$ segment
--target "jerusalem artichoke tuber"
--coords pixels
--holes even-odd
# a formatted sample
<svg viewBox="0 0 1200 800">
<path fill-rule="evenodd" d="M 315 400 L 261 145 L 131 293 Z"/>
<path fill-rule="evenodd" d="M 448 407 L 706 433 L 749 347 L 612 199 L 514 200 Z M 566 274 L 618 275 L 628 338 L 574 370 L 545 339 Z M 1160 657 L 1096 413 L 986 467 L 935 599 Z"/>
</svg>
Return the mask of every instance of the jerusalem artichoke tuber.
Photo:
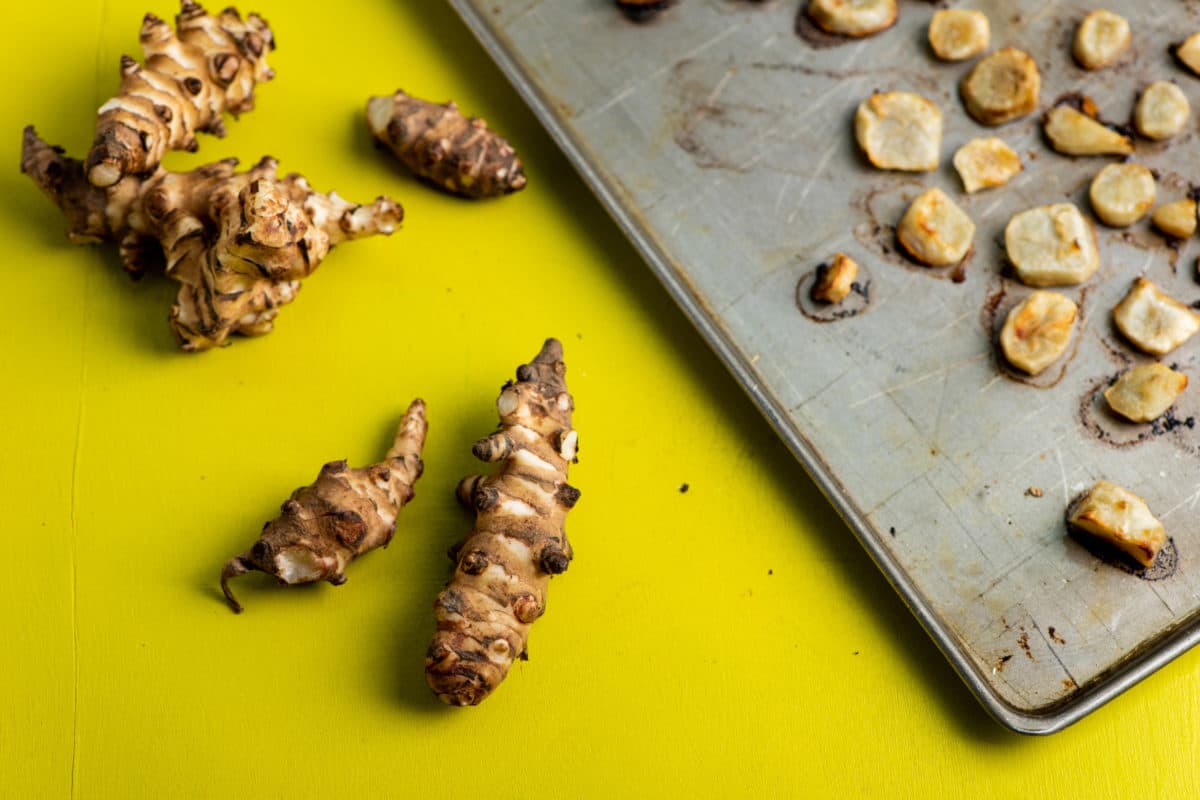
<svg viewBox="0 0 1200 800">
<path fill-rule="evenodd" d="M 100 107 L 94 144 L 85 161 L 88 180 L 97 187 L 112 186 L 125 176 L 151 174 L 168 150 L 195 150 L 197 130 L 224 136 L 222 113 L 228 111 L 235 115 L 253 108 L 253 86 L 274 76 L 265 59 L 266 52 L 275 47 L 274 35 L 265 21 L 252 12 L 244 21 L 232 6 L 214 17 L 191 0 L 182 0 L 180 13 L 176 16 L 176 31 L 154 14 L 146 14 L 139 37 L 147 60 L 144 67 L 128 56 L 122 56 L 120 92 Z"/>
<path fill-rule="evenodd" d="M 326 580 L 335 586 L 346 582 L 345 568 L 353 559 L 390 542 L 395 531 L 397 514 L 414 496 L 413 485 L 423 472 L 421 455 L 427 430 L 424 402 L 418 399 L 411 403 L 399 426 L 395 440 L 384 461 L 367 467 L 349 469 L 344 460 L 324 464 L 314 484 L 296 490 L 281 507 L 282 515 L 266 524 L 255 546 L 225 563 L 221 576 L 221 587 L 231 608 L 239 614 L 242 609 L 229 588 L 228 579 L 256 569 L 275 576 L 281 584 L 292 585 Z"/>
<path fill-rule="evenodd" d="M 230 334 L 261 335 L 271 331 L 280 307 L 293 300 L 302 280 L 312 272 L 336 243 L 379 233 L 390 234 L 403 216 L 402 208 L 389 198 L 380 197 L 370 207 L 349 203 L 335 193 L 325 194 L 312 190 L 304 178 L 295 174 L 277 178 L 275 161 L 267 156 L 247 172 L 235 173 L 236 159 L 223 160 L 183 174 L 159 169 L 146 178 L 130 175 L 102 190 L 85 179 L 83 164 L 43 142 L 30 126 L 25 131 L 21 167 L 65 213 L 70 225 L 68 237 L 76 243 L 118 241 L 123 265 L 135 278 L 143 273 L 158 250 L 165 255 L 165 273 L 182 284 L 170 316 L 171 326 L 182 349 L 193 352 L 223 344 Z"/>
<path fill-rule="evenodd" d="M 472 198 L 500 196 L 524 188 L 526 180 L 521 163 L 507 141 L 489 129 L 482 119 L 464 117 L 453 102 L 440 105 L 416 98 L 398 89 L 394 95 L 369 98 L 366 117 L 374 136 L 385 145 L 416 175 L 452 193 Z"/>
<path fill-rule="evenodd" d="M 475 443 L 472 453 L 484 462 L 502 461 L 500 470 L 489 477 L 474 475 L 464 478 L 458 488 L 458 499 L 478 512 L 474 528 L 453 554 L 458 564 L 454 576 L 435 601 L 437 629 L 426 655 L 426 682 L 442 701 L 458 706 L 479 704 L 504 679 L 515 658 L 525 656 L 529 626 L 544 612 L 548 578 L 566 570 L 573 554 L 564 529 L 565 513 L 576 504 L 580 492 L 566 483 L 568 464 L 575 462 L 579 436 L 571 427 L 573 400 L 566 387 L 561 343 L 549 338 L 533 362 L 517 369 L 517 381 L 505 384 L 496 403 L 502 425 L 496 433 Z"/>
</svg>

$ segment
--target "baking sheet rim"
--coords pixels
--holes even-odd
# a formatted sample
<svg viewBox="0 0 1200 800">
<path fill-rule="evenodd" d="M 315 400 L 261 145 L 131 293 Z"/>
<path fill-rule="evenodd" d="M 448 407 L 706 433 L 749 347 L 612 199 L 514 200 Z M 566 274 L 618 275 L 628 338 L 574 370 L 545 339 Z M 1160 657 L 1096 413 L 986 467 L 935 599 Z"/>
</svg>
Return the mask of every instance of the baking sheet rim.
<svg viewBox="0 0 1200 800">
<path fill-rule="evenodd" d="M 858 540 L 977 699 L 998 722 L 1015 732 L 1034 735 L 1053 734 L 1080 720 L 1200 643 L 1200 614 L 1163 633 L 1158 640 L 1072 696 L 1041 711 L 1024 711 L 1002 700 L 980 674 L 955 637 L 924 600 L 900 565 L 876 542 L 871 527 L 846 498 L 816 452 L 762 386 L 719 324 L 708 315 L 704 304 L 623 204 L 579 143 L 557 117 L 553 106 L 527 78 L 498 33 L 477 13 L 469 0 L 448 0 L 564 153 L 673 298 L 845 521 Z"/>
</svg>

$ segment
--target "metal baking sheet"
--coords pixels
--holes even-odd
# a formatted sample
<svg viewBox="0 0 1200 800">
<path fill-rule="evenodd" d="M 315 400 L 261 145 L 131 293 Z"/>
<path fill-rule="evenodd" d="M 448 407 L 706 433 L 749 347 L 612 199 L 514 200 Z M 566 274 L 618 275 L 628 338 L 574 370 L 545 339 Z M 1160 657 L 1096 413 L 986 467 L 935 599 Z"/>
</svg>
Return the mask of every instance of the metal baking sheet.
<svg viewBox="0 0 1200 800">
<path fill-rule="evenodd" d="M 924 39 L 932 4 L 904 1 L 895 27 L 867 40 L 837 40 L 807 26 L 794 1 L 685 0 L 649 23 L 632 24 L 606 0 L 451 0 L 665 284 L 814 477 L 970 687 L 1003 724 L 1025 733 L 1051 733 L 1082 717 L 1195 644 L 1200 633 L 1200 529 L 1195 516 L 1200 496 L 1200 391 L 1185 392 L 1171 418 L 1152 426 L 1123 425 L 1107 412 L 1097 393 L 1127 366 L 1147 361 L 1116 334 L 1109 311 L 1142 273 L 1187 303 L 1197 298 L 1194 244 L 1171 247 L 1143 222 L 1123 231 L 1098 227 L 1102 268 L 1085 286 L 1065 289 L 1082 310 L 1073 348 L 1060 364 L 1034 380 L 1017 376 L 996 358 L 995 333 L 1007 310 L 1030 291 L 1005 276 L 1001 231 L 1013 212 L 1070 199 L 1088 214 L 1087 185 L 1106 159 L 1068 159 L 1047 150 L 1036 115 L 986 130 L 965 116 L 956 88 L 971 63 L 936 63 Z M 1071 35 L 1089 3 L 976 0 L 955 5 L 981 9 L 991 18 L 992 46 L 1016 45 L 1030 52 L 1041 67 L 1043 108 L 1066 92 L 1086 92 L 1109 119 L 1128 120 L 1138 90 L 1152 79 L 1175 79 L 1198 105 L 1200 83 L 1174 63 L 1166 46 L 1200 26 L 1197 5 L 1164 0 L 1107 3 L 1132 22 L 1133 46 L 1114 67 L 1089 74 L 1069 57 Z M 1173 543 L 1152 574 L 1135 575 L 1087 550 L 1065 532 L 1064 509 L 1073 497 L 1101 477 L 1140 493 L 1166 524 Z M 857 151 L 852 134 L 853 109 L 874 90 L 914 90 L 939 104 L 945 119 L 942 169 L 918 175 L 874 171 Z M 979 226 L 965 270 L 932 270 L 914 265 L 895 252 L 894 227 L 909 200 L 928 186 L 942 186 Z M 967 196 L 962 191 L 949 157 L 964 141 L 997 134 L 1021 152 L 1026 168 L 1008 187 Z M 1185 133 L 1166 145 L 1138 140 L 1136 158 L 1157 171 L 1160 201 L 1185 197 L 1200 150 L 1194 118 Z M 838 316 L 804 302 L 807 275 L 836 251 L 846 251 L 865 268 L 849 314 Z M 1163 359 L 1197 378 L 1200 340 Z"/>
</svg>

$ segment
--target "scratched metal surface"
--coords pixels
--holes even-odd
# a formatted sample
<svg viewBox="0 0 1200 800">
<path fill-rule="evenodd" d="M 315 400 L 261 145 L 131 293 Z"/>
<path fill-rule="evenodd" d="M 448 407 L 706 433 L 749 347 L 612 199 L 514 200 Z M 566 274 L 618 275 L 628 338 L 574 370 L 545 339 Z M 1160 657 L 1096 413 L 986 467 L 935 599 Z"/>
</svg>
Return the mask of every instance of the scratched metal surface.
<svg viewBox="0 0 1200 800">
<path fill-rule="evenodd" d="M 648 24 L 632 25 L 605 0 L 452 0 L 680 302 L 828 494 L 980 699 L 1005 725 L 1028 732 L 1051 732 L 1077 719 L 1196 643 L 1200 592 L 1200 532 L 1195 512 L 1200 491 L 1200 433 L 1186 426 L 1153 429 L 1116 422 L 1096 400 L 1096 392 L 1127 365 L 1147 361 L 1118 337 L 1108 314 L 1135 276 L 1144 273 L 1186 302 L 1200 296 L 1194 276 L 1195 244 L 1171 251 L 1143 222 L 1124 232 L 1098 227 L 1103 267 L 1084 287 L 1064 290 L 1080 304 L 1082 320 L 1065 366 L 1024 382 L 999 365 L 993 343 L 997 323 L 1028 290 L 1002 276 L 1002 228 L 1015 211 L 1069 198 L 1087 213 L 1086 185 L 1106 160 L 1061 158 L 1043 144 L 1035 115 L 993 130 L 978 127 L 963 112 L 955 87 L 971 63 L 936 63 L 924 42 L 931 4 L 904 1 L 896 27 L 865 41 L 825 41 L 797 23 L 796 1 L 688 0 Z M 1151 79 L 1176 78 L 1198 106 L 1200 83 L 1173 64 L 1165 46 L 1200 26 L 1197 5 L 1166 0 L 1107 3 L 1133 23 L 1133 48 L 1115 68 L 1087 74 L 1069 59 L 1070 33 L 1091 4 L 973 0 L 991 18 L 993 46 L 1017 45 L 1032 53 L 1042 69 L 1044 106 L 1065 91 L 1085 90 L 1110 119 L 1129 119 L 1137 90 Z M 1104 562 L 1064 534 L 1064 508 L 1072 497 L 1102 476 L 1144 495 L 1172 535 L 1177 568 L 1157 580 L 1146 580 Z M 911 176 L 877 171 L 865 164 L 852 139 L 852 112 L 872 90 L 914 90 L 937 102 L 945 116 L 942 169 Z M 895 255 L 894 226 L 911 197 L 936 184 L 956 198 L 979 226 L 963 283 Z M 870 282 L 869 301 L 854 297 L 861 314 L 819 323 L 797 305 L 797 286 L 818 263 L 841 249 L 857 259 Z M 950 164 L 950 154 L 970 137 L 999 134 L 1022 153 L 1027 169 L 1005 189 L 966 196 Z M 1160 172 L 1159 200 L 1182 198 L 1200 152 L 1195 121 L 1170 145 L 1137 142 L 1137 158 Z M 1192 341 L 1165 359 L 1197 378 L 1200 341 Z M 1192 389 L 1177 405 L 1178 419 L 1200 414 L 1200 393 Z"/>
</svg>

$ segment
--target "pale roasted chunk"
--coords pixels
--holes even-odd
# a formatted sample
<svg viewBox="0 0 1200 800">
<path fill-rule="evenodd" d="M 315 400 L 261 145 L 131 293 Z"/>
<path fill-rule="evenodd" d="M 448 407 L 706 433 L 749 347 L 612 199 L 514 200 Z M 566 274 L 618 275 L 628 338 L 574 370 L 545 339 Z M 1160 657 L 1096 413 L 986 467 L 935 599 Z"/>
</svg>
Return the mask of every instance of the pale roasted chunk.
<svg viewBox="0 0 1200 800">
<path fill-rule="evenodd" d="M 1182 63 L 1195 74 L 1200 75 L 1200 31 L 1190 36 L 1174 48 L 1174 53 L 1181 63 Z"/>
<path fill-rule="evenodd" d="M 821 267 L 811 293 L 813 299 L 822 302 L 833 304 L 841 302 L 850 294 L 858 273 L 858 264 L 852 259 L 840 251 L 829 264 Z"/>
<path fill-rule="evenodd" d="M 821 28 L 827 32 L 837 35 L 853 37 L 863 37 L 872 35 L 888 28 L 895 22 L 897 14 L 897 0 L 811 0 L 808 5 L 807 15 Z"/>
<path fill-rule="evenodd" d="M 1096 70 L 1112 64 L 1130 44 L 1131 34 L 1129 23 L 1126 19 L 1110 11 L 1101 9 L 1090 12 L 1084 19 L 1076 30 L 1072 51 L 1077 62 L 1087 70 Z"/>
<path fill-rule="evenodd" d="M 980 11 L 960 9 L 941 9 L 934 13 L 928 28 L 928 38 L 931 48 L 939 59 L 950 61 L 958 61 L 973 57 L 986 50 L 990 37 L 990 25 L 987 16 Z"/>
<path fill-rule="evenodd" d="M 1195 201 L 1186 198 L 1161 205 L 1152 213 L 1151 221 L 1160 231 L 1168 236 L 1179 239 L 1185 239 L 1192 236 L 1197 226 L 1197 205 Z"/>
<path fill-rule="evenodd" d="M 986 125 L 998 125 L 1029 114 L 1038 108 L 1041 84 L 1040 74 L 1035 61 L 1024 51 L 1011 47 L 998 50 L 982 58 L 963 79 L 960 89 L 967 111 L 977 121 Z"/>
<path fill-rule="evenodd" d="M 1184 129 L 1190 115 L 1190 105 L 1184 92 L 1173 82 L 1160 80 L 1152 83 L 1142 92 L 1135 107 L 1134 120 L 1135 127 L 1141 135 L 1153 140 L 1164 140 L 1174 137 Z"/>
<path fill-rule="evenodd" d="M 933 188 L 923 193 L 912 202 L 897 227 L 897 238 L 906 251 L 917 261 L 930 266 L 946 266 L 958 263 L 966 256 L 972 244 L 975 226 L 969 216 L 960 208 L 941 189 Z"/>
<path fill-rule="evenodd" d="M 1037 287 L 1071 285 L 1081 283 L 1089 278 L 1100 265 L 1095 232 L 1091 224 L 1072 203 L 1060 203 L 1035 208 L 1014 215 L 1005 229 L 1005 245 L 1008 257 L 1021 281 L 1027 285 Z"/>
<path fill-rule="evenodd" d="M 1128 340 L 1144 352 L 1154 355 L 1165 355 L 1182 344 L 1200 329 L 1200 315 L 1191 308 L 1163 292 L 1151 281 L 1143 277 L 1137 277 L 1128 293 L 1113 310 L 1113 319 L 1117 327 Z"/>
<path fill-rule="evenodd" d="M 968 193 L 972 193 L 988 188 L 1003 186 L 1024 168 L 1019 155 L 1000 138 L 991 137 L 971 140 L 958 149 L 953 158 L 953 163 Z"/>
<path fill-rule="evenodd" d="M 1133 143 L 1129 137 L 1107 126 L 1069 104 L 1059 104 L 1047 113 L 1044 122 L 1044 131 L 1053 148 L 1058 152 L 1068 155 L 1127 155 L 1133 153 Z"/>
<path fill-rule="evenodd" d="M 1126 227 L 1141 219 L 1153 206 L 1156 195 L 1155 179 L 1151 171 L 1143 165 L 1132 163 L 1106 165 L 1091 182 L 1089 196 L 1093 209 L 1102 222 L 1111 227 Z"/>
<path fill-rule="evenodd" d="M 1124 488 L 1105 480 L 1099 480 L 1078 503 L 1069 517 L 1069 522 L 1077 528 L 1110 543 L 1129 555 L 1144 567 L 1150 567 L 1167 541 L 1164 526 L 1152 513 L 1143 499 Z"/>
<path fill-rule="evenodd" d="M 855 130 L 858 143 L 873 165 L 882 169 L 906 171 L 933 171 L 938 166 L 942 134 L 942 113 L 935 104 L 917 94 L 899 91 L 873 94 L 859 105 L 855 119 Z"/>
<path fill-rule="evenodd" d="M 1031 375 L 1039 374 L 1060 358 L 1069 345 L 1077 313 L 1077 306 L 1072 300 L 1056 292 L 1045 290 L 1036 290 L 1011 310 L 1008 314 L 1000 335 L 1001 348 L 1007 360 L 1015 367 Z"/>
<path fill-rule="evenodd" d="M 1120 376 L 1116 382 L 1104 392 L 1106 400 L 1115 412 L 1132 421 L 1141 423 L 1153 421 L 1164 414 L 1188 385 L 1188 376 L 1160 363 L 1154 363 L 1135 367 Z"/>
</svg>

